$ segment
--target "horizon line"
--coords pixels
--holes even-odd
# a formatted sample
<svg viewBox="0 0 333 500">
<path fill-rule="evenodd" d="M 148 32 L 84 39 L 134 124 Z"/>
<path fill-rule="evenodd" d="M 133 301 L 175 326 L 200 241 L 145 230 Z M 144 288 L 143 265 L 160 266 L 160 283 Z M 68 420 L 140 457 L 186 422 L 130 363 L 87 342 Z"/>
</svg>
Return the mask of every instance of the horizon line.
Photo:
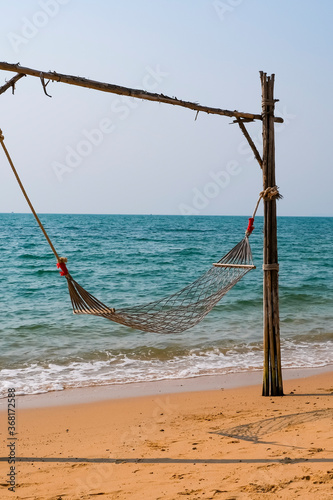
<svg viewBox="0 0 333 500">
<path fill-rule="evenodd" d="M 113 216 L 155 216 L 178 217 L 183 217 L 185 218 L 192 217 L 249 217 L 249 214 L 191 214 L 187 215 L 183 214 L 176 214 L 154 213 L 98 213 L 70 212 L 38 212 L 39 214 L 44 215 L 70 215 Z M 318 218 L 332 218 L 333 215 L 277 215 L 277 218 L 287 217 Z M 0 212 L 0 215 L 34 215 L 30 212 L 16 212 L 13 211 L 9 212 Z M 256 215 L 256 218 L 263 218 L 263 215 Z"/>
</svg>

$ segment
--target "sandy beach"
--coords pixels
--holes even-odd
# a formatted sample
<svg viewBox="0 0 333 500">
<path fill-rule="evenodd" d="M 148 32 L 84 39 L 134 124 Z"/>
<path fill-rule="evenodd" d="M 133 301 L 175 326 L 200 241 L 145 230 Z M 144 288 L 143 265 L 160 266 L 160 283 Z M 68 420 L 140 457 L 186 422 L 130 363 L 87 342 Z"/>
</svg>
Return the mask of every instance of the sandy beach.
<svg viewBox="0 0 333 500">
<path fill-rule="evenodd" d="M 15 499 L 85 499 L 99 497 L 109 499 L 206 499 L 231 500 L 276 498 L 281 499 L 331 499 L 333 494 L 333 372 L 327 372 L 309 377 L 289 379 L 284 382 L 285 397 L 262 397 L 260 385 L 200 391 L 196 391 L 122 398 L 76 404 L 51 405 L 25 409 L 19 400 L 19 407 L 16 413 L 17 437 L 15 444 L 15 492 L 8 491 L 7 476 L 9 472 L 8 453 L 7 412 L 2 409 L 0 427 L 2 447 L 0 467 L 1 472 L 0 497 Z"/>
</svg>

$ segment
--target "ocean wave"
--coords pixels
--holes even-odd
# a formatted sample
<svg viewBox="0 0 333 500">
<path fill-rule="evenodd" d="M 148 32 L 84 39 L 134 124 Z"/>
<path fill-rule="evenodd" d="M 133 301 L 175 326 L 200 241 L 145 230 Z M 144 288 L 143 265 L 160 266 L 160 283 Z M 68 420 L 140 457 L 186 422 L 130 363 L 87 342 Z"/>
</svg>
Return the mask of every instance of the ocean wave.
<svg viewBox="0 0 333 500">
<path fill-rule="evenodd" d="M 165 336 L 140 332 L 99 318 L 73 315 L 65 279 L 58 277 L 53 255 L 30 215 L 0 215 L 4 219 L 2 239 L 0 293 L 5 303 L 0 312 L 0 362 L 2 391 L 5 384 L 18 385 L 23 394 L 85 385 L 121 383 L 236 371 L 262 369 L 262 275 L 261 271 L 262 251 L 262 218 L 258 219 L 257 229 L 250 239 L 257 270 L 250 273 L 232 289 L 199 325 L 180 335 Z M 117 308 L 145 303 L 176 292 L 210 268 L 211 264 L 243 237 L 247 221 L 241 217 L 203 217 L 64 215 L 42 215 L 54 243 L 69 259 L 69 268 L 78 282 L 102 301 Z M 333 241 L 332 219 L 316 219 L 316 224 L 308 224 L 306 218 L 278 218 L 280 271 L 281 327 L 284 367 L 322 366 L 332 361 L 332 323 L 333 269 L 328 262 Z"/>
<path fill-rule="evenodd" d="M 37 254 L 23 253 L 22 254 L 18 254 L 16 257 L 19 259 L 27 259 L 25 260 L 34 259 L 38 259 L 42 257 L 36 253 Z"/>
<path fill-rule="evenodd" d="M 261 344 L 249 345 L 244 345 L 240 348 L 237 344 L 223 351 L 217 348 L 189 350 L 186 354 L 166 357 L 156 350 L 151 349 L 140 353 L 104 353 L 103 359 L 87 360 L 58 363 L 50 363 L 40 362 L 13 369 L 1 369 L 0 374 L 0 397 L 5 397 L 9 387 L 15 387 L 17 395 L 35 394 L 61 390 L 71 388 L 164 380 L 190 378 L 208 375 L 226 374 L 262 370 L 262 348 Z M 283 368 L 305 368 L 322 367 L 332 364 L 333 341 L 319 342 L 310 344 L 306 342 L 295 342 L 290 340 L 282 342 L 282 362 Z"/>
</svg>

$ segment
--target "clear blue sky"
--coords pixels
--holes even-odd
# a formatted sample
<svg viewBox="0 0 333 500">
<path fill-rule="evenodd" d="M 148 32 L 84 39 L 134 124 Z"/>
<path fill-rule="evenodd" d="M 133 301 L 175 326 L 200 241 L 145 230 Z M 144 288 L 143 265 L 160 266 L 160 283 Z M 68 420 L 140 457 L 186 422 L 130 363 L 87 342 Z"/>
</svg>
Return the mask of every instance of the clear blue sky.
<svg viewBox="0 0 333 500">
<path fill-rule="evenodd" d="M 333 2 L 329 0 L 220 0 L 14 0 L 2 4 L 0 21 L 1 43 L 1 60 L 48 71 L 52 70 L 136 88 L 142 88 L 211 106 L 260 113 L 261 103 L 259 70 L 276 74 L 275 96 L 278 100 L 276 113 L 285 118 L 285 123 L 276 127 L 276 154 L 277 182 L 284 197 L 279 203 L 279 215 L 333 215 L 332 124 L 332 40 Z M 243 215 L 251 213 L 262 186 L 261 171 L 238 128 L 229 118 L 200 114 L 195 122 L 195 112 L 169 105 L 140 101 L 58 83 L 50 83 L 47 88 L 52 98 L 44 95 L 39 79 L 27 77 L 18 82 L 15 96 L 9 91 L 0 96 L 0 124 L 9 150 L 38 212 L 99 213 L 123 213 Z M 27 207 L 3 155 L 0 150 L 0 212 L 27 212 Z M 247 126 L 260 148 L 260 122 Z M 1 72 L 0 86 L 14 74 Z"/>
</svg>

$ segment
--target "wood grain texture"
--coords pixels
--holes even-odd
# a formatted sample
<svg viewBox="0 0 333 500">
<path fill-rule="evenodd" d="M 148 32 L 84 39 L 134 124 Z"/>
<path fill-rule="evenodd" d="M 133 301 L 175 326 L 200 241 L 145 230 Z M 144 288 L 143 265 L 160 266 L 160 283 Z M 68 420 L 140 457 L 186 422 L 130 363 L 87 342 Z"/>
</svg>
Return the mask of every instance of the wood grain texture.
<svg viewBox="0 0 333 500">
<path fill-rule="evenodd" d="M 113 84 L 101 82 L 77 76 L 63 74 L 53 71 L 43 71 L 21 66 L 18 64 L 12 64 L 5 62 L 0 62 L 0 70 L 11 71 L 40 78 L 42 82 L 46 79 L 52 81 L 64 83 L 120 95 L 124 95 L 145 100 L 155 101 L 187 108 L 199 112 L 204 112 L 210 114 L 215 114 L 238 118 L 243 118 L 251 120 L 262 120 L 262 114 L 248 113 L 204 106 L 197 103 L 190 102 L 167 96 L 163 94 L 157 94 L 138 89 L 129 88 Z M 279 117 L 275 117 L 275 122 L 283 123 L 283 119 Z M 45 86 L 43 86 L 45 91 Z"/>
</svg>

